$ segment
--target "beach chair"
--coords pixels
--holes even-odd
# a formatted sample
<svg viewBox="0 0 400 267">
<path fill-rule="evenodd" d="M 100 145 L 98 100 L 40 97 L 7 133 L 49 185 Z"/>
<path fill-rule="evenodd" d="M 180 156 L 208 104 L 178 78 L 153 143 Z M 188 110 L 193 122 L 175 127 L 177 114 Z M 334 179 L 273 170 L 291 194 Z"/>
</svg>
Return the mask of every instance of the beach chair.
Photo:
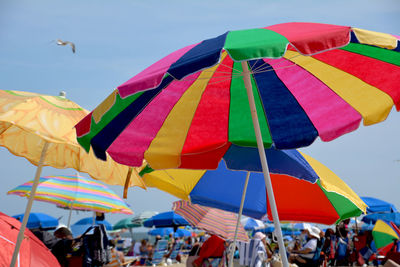
<svg viewBox="0 0 400 267">
<path fill-rule="evenodd" d="M 175 243 L 174 247 L 169 257 L 172 261 L 172 263 L 176 263 L 177 261 L 176 259 L 183 246 L 184 242 L 181 240 L 179 240 L 179 241 Z"/>
<path fill-rule="evenodd" d="M 155 246 L 153 255 L 152 259 L 150 263 L 153 267 L 154 266 L 161 264 L 163 262 L 164 256 L 167 252 L 168 241 L 166 240 L 160 240 L 156 243 L 158 244 Z"/>
</svg>

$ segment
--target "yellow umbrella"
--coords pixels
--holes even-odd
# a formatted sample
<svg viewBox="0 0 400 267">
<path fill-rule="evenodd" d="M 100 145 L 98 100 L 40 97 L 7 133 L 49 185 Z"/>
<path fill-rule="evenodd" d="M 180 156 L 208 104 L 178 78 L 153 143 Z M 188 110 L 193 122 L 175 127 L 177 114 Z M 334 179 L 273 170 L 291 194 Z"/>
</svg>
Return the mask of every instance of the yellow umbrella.
<svg viewBox="0 0 400 267">
<path fill-rule="evenodd" d="M 87 173 L 94 178 L 109 184 L 125 185 L 125 193 L 128 186 L 138 186 L 145 188 L 143 181 L 136 175 L 131 175 L 133 170 L 126 166 L 117 163 L 109 159 L 105 161 L 98 160 L 92 153 L 88 154 L 78 145 L 74 127 L 82 118 L 86 116 L 89 112 L 73 102 L 65 98 L 65 93 L 55 96 L 43 95 L 35 93 L 16 91 L 0 90 L 0 145 L 6 147 L 12 154 L 26 158 L 33 164 L 38 166 L 24 218 L 17 240 L 12 262 L 16 259 L 29 215 L 40 174 L 43 166 L 49 166 L 57 168 L 72 168 L 78 171 Z"/>
</svg>

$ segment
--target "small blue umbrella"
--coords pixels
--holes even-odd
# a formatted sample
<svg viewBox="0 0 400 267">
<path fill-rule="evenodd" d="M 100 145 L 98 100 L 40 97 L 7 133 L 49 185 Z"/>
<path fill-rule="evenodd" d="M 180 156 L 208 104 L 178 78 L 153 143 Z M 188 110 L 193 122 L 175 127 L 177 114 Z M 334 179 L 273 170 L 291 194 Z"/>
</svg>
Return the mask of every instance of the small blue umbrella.
<svg viewBox="0 0 400 267">
<path fill-rule="evenodd" d="M 144 221 L 143 225 L 146 227 L 153 227 L 153 226 L 157 228 L 164 227 L 172 227 L 176 229 L 177 229 L 178 226 L 184 226 L 189 225 L 188 221 L 186 220 L 181 216 L 172 211 L 170 211 L 166 212 L 160 213 L 152 217 L 145 221 Z"/>
<path fill-rule="evenodd" d="M 362 221 L 368 224 L 375 224 L 378 219 L 386 221 L 391 221 L 398 226 L 400 225 L 400 213 L 398 212 L 395 212 L 391 213 L 374 213 L 366 215 L 362 218 Z"/>
<path fill-rule="evenodd" d="M 361 198 L 365 203 L 368 206 L 366 212 L 367 210 L 367 214 L 373 213 L 388 212 L 397 212 L 397 210 L 394 205 L 388 202 L 384 201 L 383 200 L 371 197 L 361 197 Z"/>
<path fill-rule="evenodd" d="M 93 225 L 97 225 L 103 224 L 105 226 L 106 230 L 112 230 L 112 224 L 105 220 L 99 221 L 100 220 L 95 220 L 95 223 L 93 224 L 93 217 L 86 217 L 88 218 L 84 218 L 71 225 L 71 231 L 74 237 L 76 237 L 83 234 L 87 229 Z"/>
<path fill-rule="evenodd" d="M 248 217 L 243 219 L 242 218 L 241 222 L 244 227 L 245 230 L 248 231 L 254 230 L 257 229 L 264 228 L 265 226 L 265 224 L 260 220 L 258 220 Z"/>
<path fill-rule="evenodd" d="M 32 229 L 52 229 L 56 228 L 59 224 L 59 222 L 57 218 L 51 216 L 44 213 L 30 213 L 29 218 L 27 224 L 27 228 Z M 24 215 L 24 213 L 12 216 L 14 218 L 22 222 Z"/>
<path fill-rule="evenodd" d="M 174 236 L 177 237 L 188 237 L 192 235 L 192 233 L 186 229 L 178 228 L 175 233 L 172 227 L 166 227 L 164 228 L 156 228 L 149 231 L 148 234 L 154 236 L 158 235 L 163 236 L 167 236 L 172 233 L 174 233 Z"/>
</svg>

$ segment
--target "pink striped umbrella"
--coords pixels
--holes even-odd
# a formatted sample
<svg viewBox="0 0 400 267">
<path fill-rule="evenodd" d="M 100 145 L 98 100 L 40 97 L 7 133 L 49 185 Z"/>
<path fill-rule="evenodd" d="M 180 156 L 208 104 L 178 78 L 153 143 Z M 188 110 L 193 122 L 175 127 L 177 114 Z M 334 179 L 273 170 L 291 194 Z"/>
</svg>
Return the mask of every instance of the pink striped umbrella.
<svg viewBox="0 0 400 267">
<path fill-rule="evenodd" d="M 192 204 L 187 201 L 181 200 L 173 203 L 173 210 L 178 214 L 185 218 L 192 226 L 205 231 L 212 234 L 217 235 L 226 240 L 232 240 L 234 239 L 236 223 L 237 223 L 237 218 L 236 214 L 229 212 L 213 208 L 203 206 L 196 204 Z M 249 240 L 248 236 L 242 224 L 240 224 L 238 230 L 237 240 L 248 242 Z"/>
</svg>

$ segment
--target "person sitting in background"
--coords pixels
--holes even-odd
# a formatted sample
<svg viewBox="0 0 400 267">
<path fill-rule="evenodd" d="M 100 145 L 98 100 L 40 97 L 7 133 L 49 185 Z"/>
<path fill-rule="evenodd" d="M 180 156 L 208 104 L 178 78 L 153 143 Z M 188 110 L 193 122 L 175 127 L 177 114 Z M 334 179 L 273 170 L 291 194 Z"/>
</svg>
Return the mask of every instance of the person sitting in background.
<svg viewBox="0 0 400 267">
<path fill-rule="evenodd" d="M 203 244 L 200 249 L 200 251 L 197 259 L 192 262 L 194 263 L 192 263 L 194 267 L 198 267 L 202 266 L 204 261 L 209 258 L 222 258 L 225 248 L 225 241 L 221 238 L 215 235 L 211 235 Z"/>
<path fill-rule="evenodd" d="M 71 231 L 66 227 L 60 227 L 54 232 L 54 236 L 59 239 L 56 244 L 52 247 L 51 251 L 55 257 L 56 257 L 59 262 L 61 266 L 68 266 L 68 262 L 67 258 L 68 254 L 72 253 L 73 241 L 73 237 Z"/>
<path fill-rule="evenodd" d="M 104 267 L 118 267 L 123 266 L 123 264 L 125 261 L 124 256 L 122 252 L 117 250 L 116 247 L 116 240 L 109 240 L 110 252 L 110 254 L 111 258 L 109 263 L 103 266 Z"/>
<path fill-rule="evenodd" d="M 141 242 L 140 249 L 139 247 L 140 253 L 140 265 L 144 265 L 148 257 L 147 242 L 146 238 L 145 240 L 144 238 Z"/>
<path fill-rule="evenodd" d="M 305 232 L 309 238 L 306 244 L 299 249 L 295 249 L 291 250 L 291 252 L 289 256 L 289 262 L 297 264 L 299 266 L 308 266 L 312 263 L 316 249 L 317 249 L 318 240 L 320 239 L 320 232 L 321 232 L 317 227 L 309 226 L 305 229 Z"/>
</svg>

